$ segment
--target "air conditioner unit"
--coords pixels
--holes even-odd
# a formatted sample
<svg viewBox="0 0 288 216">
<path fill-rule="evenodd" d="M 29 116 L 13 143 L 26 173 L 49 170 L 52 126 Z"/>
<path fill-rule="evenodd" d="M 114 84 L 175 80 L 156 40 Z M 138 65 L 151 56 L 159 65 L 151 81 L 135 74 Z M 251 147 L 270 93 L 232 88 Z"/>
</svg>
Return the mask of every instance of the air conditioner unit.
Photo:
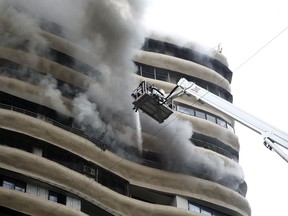
<svg viewBox="0 0 288 216">
<path fill-rule="evenodd" d="M 84 172 L 89 174 L 93 176 L 95 176 L 96 172 L 95 169 L 88 166 L 84 165 Z"/>
</svg>

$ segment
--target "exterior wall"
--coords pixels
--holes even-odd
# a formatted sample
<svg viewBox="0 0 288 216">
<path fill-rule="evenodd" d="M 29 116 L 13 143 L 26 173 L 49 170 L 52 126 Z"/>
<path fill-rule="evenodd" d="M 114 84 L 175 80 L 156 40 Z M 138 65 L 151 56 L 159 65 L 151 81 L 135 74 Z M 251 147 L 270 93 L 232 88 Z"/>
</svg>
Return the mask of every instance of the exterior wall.
<svg viewBox="0 0 288 216">
<path fill-rule="evenodd" d="M 206 135 L 214 137 L 218 137 L 217 138 L 238 151 L 239 151 L 240 146 L 239 145 L 239 141 L 237 136 L 235 133 L 231 133 L 231 131 L 225 129 L 224 131 L 222 127 L 221 127 L 208 121 L 190 116 L 189 115 L 181 114 L 181 118 L 188 120 L 192 122 L 194 132 L 200 132 Z M 214 113 L 215 115 L 219 116 L 231 124 L 234 124 L 234 121 L 226 115 L 222 113 L 221 113 L 210 106 L 206 104 L 199 104 L 195 98 L 187 97 L 189 96 L 185 96 L 180 98 L 175 99 L 175 101 L 179 101 L 186 104 L 206 111 L 210 113 Z M 161 81 L 151 79 L 143 77 L 139 80 L 147 80 L 148 82 L 153 84 L 164 90 L 166 92 L 171 92 L 175 85 Z"/>
<path fill-rule="evenodd" d="M 57 63 L 33 54 L 25 52 L 19 50 L 15 50 L 8 48 L 4 47 L 0 47 L 0 58 L 8 59 L 9 60 L 24 66 L 28 66 L 29 67 L 45 74 L 49 74 L 51 75 L 56 79 L 58 79 L 72 84 L 77 87 L 84 89 L 86 89 L 89 83 L 91 83 L 91 78 L 89 78 L 71 69 L 61 65 Z M 34 59 L 37 59 L 36 64 L 35 63 Z"/>
<path fill-rule="evenodd" d="M 136 64 L 140 63 L 154 67 L 154 80 L 150 74 L 147 78 L 145 73 L 139 72 L 143 76 L 141 80 L 146 80 L 150 83 L 162 89 L 166 92 L 170 92 L 174 88 L 175 84 L 171 84 L 162 80 L 157 80 L 157 69 L 175 71 L 184 75 L 192 76 L 198 79 L 213 83 L 226 90 L 229 92 L 231 91 L 230 84 L 228 80 L 215 71 L 198 63 L 195 63 L 191 61 L 174 56 L 171 52 L 171 45 L 170 43 L 167 51 L 165 50 L 166 42 L 171 43 L 171 40 L 167 39 L 156 39 L 159 40 L 156 46 L 152 43 L 154 47 L 149 47 L 149 41 L 147 47 L 135 58 Z M 239 152 L 239 141 L 237 136 L 234 132 L 209 121 L 193 116 L 188 115 L 185 113 L 176 113 L 183 119 L 191 121 L 193 126 L 193 132 L 210 137 L 213 137 L 229 146 L 237 152 Z M 192 97 L 183 96 L 174 100 L 175 102 L 180 102 L 183 104 L 219 117 L 233 127 L 234 125 L 234 120 L 210 106 L 206 104 L 199 103 L 196 99 Z M 154 151 L 162 151 L 160 149 L 155 148 L 157 141 L 145 147 Z M 219 53 L 217 59 L 222 62 L 227 67 L 227 63 Z M 176 47 L 175 50 L 179 52 L 180 48 Z M 160 41 L 165 41 L 162 45 Z M 148 138 L 152 134 L 147 134 Z M 158 51 L 157 45 L 160 47 Z M 151 37 L 153 38 L 155 41 L 155 37 Z M 213 55 L 214 59 L 215 55 Z"/>
<path fill-rule="evenodd" d="M 19 107 L 13 106 L 14 100 L 6 104 L 0 104 L 0 129 L 6 130 L 27 136 L 35 141 L 29 144 L 16 139 L 7 146 L 7 143 L 0 143 L 0 178 L 1 172 L 24 179 L 28 178 L 32 183 L 37 182 L 44 185 L 64 192 L 68 201 L 70 196 L 75 197 L 79 205 L 76 210 L 64 204 L 56 203 L 31 194 L 5 188 L 0 186 L 0 205 L 28 215 L 88 215 L 83 212 L 85 204 L 89 205 L 86 210 L 91 212 L 93 207 L 104 212 L 103 215 L 172 215 L 190 215 L 201 216 L 202 214 L 188 210 L 189 202 L 191 201 L 218 211 L 228 216 L 250 216 L 251 212 L 249 204 L 243 195 L 234 189 L 207 178 L 165 169 L 159 165 L 145 164 L 141 154 L 137 155 L 137 159 L 132 159 L 111 149 L 102 148 L 100 142 L 92 142 L 89 136 L 79 136 L 79 129 L 73 128 L 73 108 L 72 99 L 61 94 L 60 98 L 67 109 L 61 109 L 56 102 L 45 96 L 45 88 L 38 83 L 30 83 L 26 80 L 21 80 L 11 74 L 0 74 L 0 92 L 19 98 L 29 105 L 33 104 L 41 106 L 50 111 L 60 114 L 63 118 L 72 122 L 66 125 L 62 125 L 58 122 L 59 116 L 51 114 L 54 119 L 49 119 L 25 109 L 21 113 L 13 111 Z M 82 91 L 86 91 L 89 85 L 95 81 L 88 71 L 84 73 L 48 58 L 42 53 L 28 53 L 27 51 L 6 46 L 0 46 L 0 58 L 33 70 L 37 73 L 50 76 L 60 82 L 66 83 Z M 199 79 L 217 86 L 227 93 L 231 94 L 230 82 L 212 69 L 194 62 L 162 53 L 158 53 L 142 50 L 134 59 L 135 63 L 142 63 L 153 67 L 162 68 Z M 121 194 L 83 174 L 67 167 L 60 163 L 44 157 L 43 150 L 38 146 L 36 141 L 43 142 L 50 146 L 57 148 L 100 167 L 110 173 L 126 181 L 128 188 L 132 188 L 143 197 L 133 197 L 133 191 L 126 194 Z M 238 153 L 240 148 L 237 135 L 233 132 L 216 124 L 197 117 L 181 113 L 181 118 L 192 122 L 194 132 L 217 141 L 229 151 Z M 74 42 L 39 29 L 40 34 L 48 41 L 48 49 L 60 52 L 86 64 L 91 68 L 95 67 L 95 55 Z M 209 106 L 198 103 L 195 99 L 184 96 L 174 101 L 213 114 L 233 127 L 234 121 L 229 117 Z M 199 147 L 199 151 L 207 158 L 211 156 L 220 158 L 227 165 L 234 163 L 230 158 L 215 151 Z M 135 74 L 140 81 L 145 79 L 168 92 L 174 88 L 175 84 L 153 79 L 148 79 Z M 163 150 L 157 148 L 157 141 L 143 145 L 144 153 L 154 153 L 160 158 Z M 227 67 L 226 57 L 218 53 L 214 53 L 213 57 Z M 21 146 L 22 142 L 32 148 L 31 152 L 15 148 L 16 144 Z M 151 137 L 151 134 L 143 132 L 143 137 Z M 64 126 L 72 128 L 70 131 L 64 130 Z M 0 16 L 1 24 L 5 23 L 4 18 Z M 172 42 L 170 40 L 162 38 L 162 41 Z M 153 200 L 148 198 L 156 194 Z M 189 47 L 192 51 L 195 46 Z"/>
<path fill-rule="evenodd" d="M 60 204 L 49 201 L 44 200 L 32 195 L 20 192 L 15 191 L 1 187 L 0 188 L 0 200 L 1 206 L 4 206 L 29 215 L 41 215 L 45 216 L 56 215 L 79 216 L 83 216 L 87 214 L 85 214 L 63 205 L 60 206 Z"/>
<path fill-rule="evenodd" d="M 190 42 L 182 42 L 174 38 L 169 36 L 165 36 L 161 35 L 161 36 L 156 33 L 152 33 L 149 37 L 150 38 L 161 41 L 174 44 L 179 44 L 179 46 L 182 46 L 192 50 L 198 51 L 196 50 L 201 50 L 206 53 L 209 53 L 212 57 L 216 59 L 228 67 L 228 63 L 226 57 L 223 55 L 218 51 L 209 47 L 202 47 L 197 43 L 189 41 Z"/>
<path fill-rule="evenodd" d="M 4 110 L 1 110 L 1 127 L 11 130 L 13 130 L 46 140 L 52 144 L 76 153 L 87 159 L 100 165 L 128 180 L 131 184 L 164 192 L 179 195 L 213 203 L 220 206 L 224 206 L 232 212 L 243 212 L 239 215 L 248 215 L 249 210 L 246 199 L 237 193 L 216 183 L 190 176 L 172 173 L 141 166 L 117 156 L 107 151 L 103 154 L 101 150 L 85 140 L 42 121 L 16 113 Z M 113 197 L 118 198 L 117 194 L 98 185 L 93 183 L 87 178 L 68 170 L 54 163 L 30 154 L 23 153 L 22 151 L 0 146 L 1 150 L 0 164 L 1 168 L 15 171 L 50 183 L 82 197 L 91 196 L 91 202 L 94 200 L 109 208 L 119 211 L 129 211 L 132 205 L 124 204 L 124 200 L 128 202 L 136 202 L 123 197 L 122 195 L 116 200 L 112 201 Z M 124 206 L 128 205 L 127 209 L 121 210 L 120 205 L 116 208 L 115 203 L 119 203 L 120 199 Z M 87 184 L 97 187 L 93 190 L 82 186 Z M 104 192 L 108 196 L 101 197 Z M 139 207 L 139 211 L 144 210 Z M 123 215 L 129 215 L 127 212 Z M 165 210 L 168 206 L 163 207 Z M 95 191 L 95 194 L 90 192 Z"/>
<path fill-rule="evenodd" d="M 139 62 L 157 67 L 168 69 L 179 72 L 184 74 L 196 76 L 196 77 L 201 79 L 206 80 L 212 83 L 219 83 L 219 87 L 220 86 L 230 91 L 230 85 L 227 80 L 223 80 L 223 77 L 216 73 L 212 70 L 203 66 L 187 60 L 183 59 L 177 58 L 163 54 L 144 51 L 140 51 L 142 52 L 134 59 L 138 62 Z"/>
<path fill-rule="evenodd" d="M 0 77 L 0 84 L 1 82 L 0 90 L 7 93 L 38 104 L 57 110 L 58 104 L 55 104 L 49 97 L 45 96 L 45 89 L 42 87 L 35 85 L 30 84 L 22 81 L 9 78 L 5 77 Z M 61 97 L 61 99 L 65 105 L 68 109 L 68 110 L 63 109 L 58 111 L 68 116 L 71 116 L 71 112 L 68 111 L 72 111 L 72 101 L 64 97 Z M 41 101 L 38 97 L 42 97 Z"/>
</svg>

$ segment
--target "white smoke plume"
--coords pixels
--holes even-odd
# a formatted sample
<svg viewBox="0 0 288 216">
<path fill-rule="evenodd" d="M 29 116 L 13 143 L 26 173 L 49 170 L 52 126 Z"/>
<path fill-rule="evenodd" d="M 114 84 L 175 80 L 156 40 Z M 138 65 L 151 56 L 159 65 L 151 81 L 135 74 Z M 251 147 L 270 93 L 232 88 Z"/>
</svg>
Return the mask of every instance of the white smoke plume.
<svg viewBox="0 0 288 216">
<path fill-rule="evenodd" d="M 167 121 L 160 125 L 155 121 L 145 115 L 141 116 L 141 122 L 143 122 L 143 129 L 149 134 L 154 134 L 143 141 L 143 146 L 146 143 L 155 143 L 155 150 L 162 153 L 165 157 L 165 164 L 171 169 L 177 171 L 184 171 L 189 169 L 193 172 L 204 176 L 217 182 L 223 183 L 231 188 L 236 189 L 244 182 L 244 175 L 241 166 L 237 163 L 225 157 L 208 150 L 194 146 L 190 140 L 193 129 L 191 122 L 184 120 L 173 114 Z"/>
<path fill-rule="evenodd" d="M 63 114 L 70 115 L 71 115 L 71 113 L 66 106 L 61 98 L 62 96 L 61 90 L 57 89 L 57 80 L 56 80 L 50 76 L 45 76 L 47 77 L 42 78 L 40 82 L 40 87 L 41 85 L 44 89 L 43 90 L 43 95 L 40 95 L 41 100 L 44 100 L 49 101 L 53 108 Z"/>
</svg>

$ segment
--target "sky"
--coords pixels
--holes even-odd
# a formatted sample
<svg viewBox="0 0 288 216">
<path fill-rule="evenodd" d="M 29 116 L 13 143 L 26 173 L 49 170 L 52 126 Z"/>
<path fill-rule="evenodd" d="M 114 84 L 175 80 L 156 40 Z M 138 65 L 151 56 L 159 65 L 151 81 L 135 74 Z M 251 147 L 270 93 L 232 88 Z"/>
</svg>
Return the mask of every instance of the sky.
<svg viewBox="0 0 288 216">
<path fill-rule="evenodd" d="M 288 89 L 287 77 L 288 71 L 287 57 L 288 45 L 288 23 L 287 2 L 283 0 L 249 0 L 156 0 L 148 0 L 148 5 L 144 18 L 144 25 L 149 29 L 175 37 L 185 41 L 193 41 L 208 47 L 215 48 L 220 42 L 223 49 L 222 53 L 226 56 L 229 66 L 233 73 L 232 83 L 231 87 L 235 105 L 283 131 L 288 132 L 288 128 L 284 126 L 288 121 L 288 105 L 286 101 Z M 252 210 L 252 216 L 287 215 L 288 209 L 286 193 L 288 193 L 288 164 L 279 156 L 265 147 L 261 136 L 236 122 L 235 129 L 240 141 L 240 164 L 243 169 L 248 187 L 247 197 Z"/>
</svg>

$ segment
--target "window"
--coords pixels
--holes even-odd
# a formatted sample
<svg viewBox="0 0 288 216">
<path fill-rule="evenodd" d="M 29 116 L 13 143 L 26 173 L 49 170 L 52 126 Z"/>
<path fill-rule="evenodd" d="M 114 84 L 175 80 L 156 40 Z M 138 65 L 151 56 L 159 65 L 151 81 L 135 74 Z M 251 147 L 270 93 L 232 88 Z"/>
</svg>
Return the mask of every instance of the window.
<svg viewBox="0 0 288 216">
<path fill-rule="evenodd" d="M 32 153 L 39 156 L 42 156 L 43 152 L 42 148 L 35 146 L 33 147 L 32 148 Z"/>
<path fill-rule="evenodd" d="M 218 118 L 217 119 L 217 124 L 225 128 L 227 128 L 226 123 L 226 122 Z"/>
<path fill-rule="evenodd" d="M 22 192 L 25 192 L 26 191 L 24 187 L 15 186 L 15 190 Z"/>
<path fill-rule="evenodd" d="M 194 115 L 194 110 L 193 109 L 178 105 L 177 106 L 177 111 L 188 114 L 189 115 L 190 115 L 194 116 L 195 114 Z"/>
<path fill-rule="evenodd" d="M 5 180 L 3 180 L 3 187 L 6 188 L 10 189 L 14 189 L 15 184 L 9 181 Z"/>
<path fill-rule="evenodd" d="M 26 183 L 20 181 L 16 181 L 15 184 L 15 190 L 22 192 L 24 192 L 25 194 L 26 190 Z"/>
<path fill-rule="evenodd" d="M 230 125 L 226 122 L 223 120 L 211 114 L 209 114 L 205 112 L 198 110 L 194 110 L 193 107 L 191 107 L 187 105 L 181 104 L 183 103 L 177 103 L 175 106 L 177 111 L 184 113 L 189 115 L 199 117 L 197 118 L 207 119 L 207 120 L 219 125 L 230 130 L 230 131 L 234 133 L 234 130 L 231 125 Z"/>
<path fill-rule="evenodd" d="M 168 81 L 168 71 L 160 68 L 157 68 L 156 73 L 156 79 L 159 80 Z"/>
<path fill-rule="evenodd" d="M 81 209 L 81 201 L 78 199 L 67 196 L 66 201 L 66 205 L 70 207 L 75 209 L 76 210 L 80 211 Z"/>
<path fill-rule="evenodd" d="M 136 74 L 140 75 L 141 77 L 142 75 L 142 66 L 141 65 L 137 65 L 138 71 L 137 69 Z"/>
<path fill-rule="evenodd" d="M 85 174 L 88 174 L 90 176 L 94 176 L 95 178 L 96 174 L 96 170 L 93 168 L 89 166 L 84 165 L 84 170 Z"/>
<path fill-rule="evenodd" d="M 55 191 L 49 191 L 49 200 L 59 203 L 66 205 L 66 196 L 62 194 L 54 192 Z"/>
<path fill-rule="evenodd" d="M 54 202 L 58 202 L 58 197 L 57 193 L 53 192 L 54 191 L 49 191 L 49 194 L 48 199 Z"/>
<path fill-rule="evenodd" d="M 206 114 L 207 120 L 212 121 L 210 122 L 216 123 L 216 117 L 209 114 Z"/>
<path fill-rule="evenodd" d="M 205 114 L 205 113 L 201 111 L 195 110 L 195 116 L 203 119 L 206 119 Z"/>
<path fill-rule="evenodd" d="M 200 206 L 199 206 L 196 204 L 189 202 L 188 206 L 188 210 L 195 212 L 199 212 L 200 214 Z"/>
<path fill-rule="evenodd" d="M 137 74 L 142 75 L 140 76 L 147 77 L 153 79 L 161 80 L 176 84 L 180 79 L 181 78 L 185 78 L 190 81 L 195 83 L 196 84 L 209 91 L 219 96 L 228 101 L 232 102 L 232 95 L 226 90 L 214 84 L 198 78 L 180 73 L 176 71 L 173 71 L 168 69 L 155 67 L 150 65 L 146 65 L 141 63 L 135 62 L 138 66 L 138 70 Z"/>
<path fill-rule="evenodd" d="M 207 208 L 203 206 L 201 208 L 201 212 L 202 214 L 212 216 L 212 212 L 211 214 L 212 210 L 212 209 Z"/>
<path fill-rule="evenodd" d="M 229 130 L 234 133 L 235 132 L 233 127 L 229 124 L 227 122 L 227 126 L 228 130 Z"/>
<path fill-rule="evenodd" d="M 153 79 L 155 79 L 155 72 L 153 67 L 145 65 L 145 67 L 143 64 L 142 69 L 142 76 Z"/>
<path fill-rule="evenodd" d="M 3 185 L 2 185 L 3 187 L 8 189 L 12 189 L 22 192 L 26 192 L 26 183 L 12 179 L 5 178 L 3 181 Z"/>
<path fill-rule="evenodd" d="M 189 201 L 188 204 L 188 210 L 191 211 L 203 214 L 203 215 L 214 216 L 230 216 L 228 215 L 223 213 L 208 207 Z"/>
<path fill-rule="evenodd" d="M 176 77 L 171 74 L 169 74 L 170 83 L 172 83 L 176 84 L 178 81 L 177 77 Z"/>
<path fill-rule="evenodd" d="M 127 190 L 128 184 L 125 180 L 115 175 L 114 174 L 102 169 L 99 169 L 99 183 L 121 194 L 127 194 Z"/>
</svg>

